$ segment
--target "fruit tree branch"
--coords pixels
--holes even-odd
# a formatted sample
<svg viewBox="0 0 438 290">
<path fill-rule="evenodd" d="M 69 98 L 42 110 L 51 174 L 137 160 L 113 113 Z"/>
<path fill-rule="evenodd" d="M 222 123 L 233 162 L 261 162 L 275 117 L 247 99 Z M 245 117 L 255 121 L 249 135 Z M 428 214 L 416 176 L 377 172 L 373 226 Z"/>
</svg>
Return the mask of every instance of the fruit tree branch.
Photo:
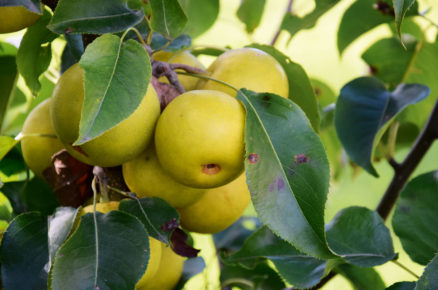
<svg viewBox="0 0 438 290">
<path fill-rule="evenodd" d="M 282 22 L 281 22 L 279 27 L 272 40 L 270 44 L 272 46 L 274 46 L 276 42 L 277 41 L 282 29 Z M 293 2 L 295 0 L 289 0 L 288 7 L 287 5 L 286 11 L 283 17 L 283 20 L 286 14 L 288 14 L 292 12 L 292 8 Z"/>
</svg>

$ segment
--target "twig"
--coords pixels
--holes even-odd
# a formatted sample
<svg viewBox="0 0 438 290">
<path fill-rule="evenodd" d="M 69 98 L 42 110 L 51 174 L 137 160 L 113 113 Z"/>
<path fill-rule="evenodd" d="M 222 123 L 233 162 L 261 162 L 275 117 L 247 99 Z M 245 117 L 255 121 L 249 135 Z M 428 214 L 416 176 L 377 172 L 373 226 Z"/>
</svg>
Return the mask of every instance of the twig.
<svg viewBox="0 0 438 290">
<path fill-rule="evenodd" d="M 282 22 L 281 22 L 278 29 L 273 38 L 270 44 L 272 46 L 274 46 L 276 42 L 277 41 L 282 29 Z M 292 8 L 293 2 L 295 0 L 289 0 L 289 2 L 285 13 L 282 19 L 284 19 L 284 16 L 292 12 Z"/>
<path fill-rule="evenodd" d="M 403 269 L 407 272 L 413 276 L 417 279 L 421 278 L 415 273 L 411 270 L 399 262 L 395 260 L 390 261 L 392 262 L 398 266 Z"/>
</svg>

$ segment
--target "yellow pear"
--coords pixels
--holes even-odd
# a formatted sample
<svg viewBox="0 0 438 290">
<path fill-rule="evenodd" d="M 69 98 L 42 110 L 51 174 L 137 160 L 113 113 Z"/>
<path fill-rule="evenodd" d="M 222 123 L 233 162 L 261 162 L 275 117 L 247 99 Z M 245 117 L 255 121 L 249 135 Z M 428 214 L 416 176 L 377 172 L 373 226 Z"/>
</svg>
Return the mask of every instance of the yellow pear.
<svg viewBox="0 0 438 290">
<path fill-rule="evenodd" d="M 155 145 L 158 159 L 163 169 L 177 181 L 191 187 L 202 188 L 208 188 L 220 186 L 227 183 L 237 177 L 243 171 L 245 110 L 238 100 L 222 92 L 210 90 L 193 90 L 180 95 L 165 108 L 158 121 L 155 133 Z"/>
<path fill-rule="evenodd" d="M 145 285 L 150 281 L 152 277 L 154 277 L 158 270 L 160 266 L 161 257 L 162 253 L 162 243 L 155 239 L 149 236 L 149 241 L 150 255 L 146 271 L 138 282 L 137 281 L 136 287 L 141 287 Z M 112 201 L 105 203 L 96 203 L 96 211 L 106 214 L 112 210 L 117 210 L 119 206 L 119 201 Z M 93 205 L 89 205 L 84 207 L 79 214 L 79 217 L 89 213 L 93 212 Z"/>
<path fill-rule="evenodd" d="M 51 157 L 57 152 L 65 148 L 56 136 L 55 131 L 52 125 L 50 117 L 50 103 L 51 99 L 47 99 L 42 102 L 32 110 L 25 120 L 22 130 L 23 138 L 21 142 L 21 146 L 24 160 L 27 165 L 38 177 L 43 178 L 43 171 L 47 168 L 51 166 Z"/>
<path fill-rule="evenodd" d="M 220 55 L 211 65 L 208 69 L 210 77 L 227 83 L 238 89 L 244 88 L 258 92 L 267 92 L 276 94 L 281 96 L 287 98 L 289 93 L 289 86 L 286 74 L 281 65 L 270 55 L 258 49 L 252 48 L 243 48 L 230 50 Z M 200 80 L 197 87 L 198 89 L 209 90 L 218 90 L 226 93 L 235 96 L 236 92 L 232 89 L 218 82 L 211 80 Z"/>
<path fill-rule="evenodd" d="M 8 33 L 18 31 L 22 29 L 30 26 L 36 22 L 40 17 L 42 15 L 29 11 L 25 7 L 21 6 L 2 6 L 0 9 L 0 33 Z"/>
<path fill-rule="evenodd" d="M 172 290 L 177 284 L 181 278 L 184 265 L 184 258 L 176 254 L 171 248 L 167 246 L 162 242 L 162 251 L 160 264 L 157 272 L 152 278 L 144 287 L 138 288 L 138 290 Z"/>
<path fill-rule="evenodd" d="M 192 205 L 178 210 L 182 227 L 190 231 L 201 233 L 213 234 L 225 229 L 235 222 L 244 212 L 250 201 L 250 194 L 246 182 L 245 174 L 241 174 L 238 178 L 223 186 L 215 188 L 209 189 L 203 197 L 199 201 Z"/>
<path fill-rule="evenodd" d="M 149 85 L 147 92 L 141 103 L 134 113 L 111 129 L 98 137 L 73 149 L 71 145 L 78 137 L 82 106 L 84 99 L 84 72 L 77 63 L 66 71 L 61 77 L 56 85 L 52 96 L 51 111 L 52 122 L 57 135 L 71 155 L 81 161 L 91 165 L 98 165 L 104 167 L 110 167 L 119 165 L 133 158 L 146 149 L 152 138 L 154 128 L 160 112 L 160 107 L 158 97 L 152 85 Z"/>
<path fill-rule="evenodd" d="M 154 146 L 150 146 L 147 150 L 132 160 L 127 162 L 122 165 L 124 180 L 130 190 L 131 191 L 136 193 L 138 197 L 158 197 L 164 199 L 172 206 L 176 208 L 184 207 L 194 203 L 201 198 L 203 194 L 206 190 L 193 188 L 184 185 L 176 181 L 167 174 L 161 167 L 156 156 Z"/>
</svg>

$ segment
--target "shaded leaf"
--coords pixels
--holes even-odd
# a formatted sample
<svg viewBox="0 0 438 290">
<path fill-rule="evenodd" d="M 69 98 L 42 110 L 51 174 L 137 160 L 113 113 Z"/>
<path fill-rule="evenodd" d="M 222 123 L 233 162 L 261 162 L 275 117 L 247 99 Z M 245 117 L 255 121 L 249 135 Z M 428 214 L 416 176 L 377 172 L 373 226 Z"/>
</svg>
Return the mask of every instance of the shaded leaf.
<svg viewBox="0 0 438 290">
<path fill-rule="evenodd" d="M 63 73 L 71 66 L 79 61 L 84 51 L 84 47 L 81 34 L 66 34 L 65 37 L 67 42 L 62 53 L 61 62 L 61 73 Z"/>
<path fill-rule="evenodd" d="M 249 269 L 236 265 L 235 266 L 229 265 L 224 266 L 221 270 L 220 276 L 220 280 L 222 289 L 225 287 L 237 287 L 240 289 L 248 290 L 257 289 L 272 290 L 283 289 L 287 287 L 275 270 L 274 270 L 265 263 L 260 263 L 253 269 Z"/>
<path fill-rule="evenodd" d="M 80 145 L 97 137 L 115 126 L 127 118 L 137 109 L 145 95 L 148 87 L 151 76 L 151 67 L 148 54 L 141 44 L 133 40 L 128 40 L 124 42 L 117 36 L 109 34 L 105 34 L 94 41 L 88 46 L 83 55 L 80 62 L 80 66 L 85 70 L 85 94 L 80 123 L 79 134 L 78 138 L 73 145 Z"/>
<path fill-rule="evenodd" d="M 265 225 L 252 234 L 246 241 L 240 250 L 230 255 L 223 257 L 223 261 L 227 264 L 238 264 L 246 268 L 254 268 L 258 264 L 264 262 L 267 258 L 272 261 L 278 271 L 287 282 L 292 284 L 297 287 L 304 288 L 310 288 L 318 283 L 325 273 L 326 261 L 320 260 L 306 255 L 300 252 L 290 244 L 274 235 Z"/>
<path fill-rule="evenodd" d="M 189 237 L 184 231 L 179 228 L 175 228 L 171 233 L 170 240 L 170 245 L 173 251 L 179 255 L 185 257 L 193 258 L 197 256 L 200 251 L 200 250 L 194 248 L 188 243 Z"/>
<path fill-rule="evenodd" d="M 389 290 L 414 290 L 416 286 L 416 282 L 398 282 L 393 284 L 389 287 L 385 289 Z"/>
<path fill-rule="evenodd" d="M 264 9 L 265 4 L 266 0 L 242 0 L 237 11 L 237 15 L 240 21 L 244 23 L 248 33 L 252 33 L 260 24 Z"/>
<path fill-rule="evenodd" d="M 73 1 L 67 0 L 59 0 L 53 16 L 48 26 L 49 29 L 59 34 L 68 33 L 89 33 L 96 34 L 111 33 L 123 31 L 135 25 L 144 19 L 144 15 L 142 10 L 135 10 L 129 9 L 126 0 L 96 0 L 92 1 L 84 0 L 77 0 Z"/>
<path fill-rule="evenodd" d="M 324 149 L 320 140 L 311 127 L 309 122 L 299 107 L 289 100 L 273 94 L 259 94 L 243 89 L 238 92 L 237 98 L 242 101 L 246 108 L 245 139 L 246 153 L 245 164 L 247 181 L 251 194 L 252 202 L 261 221 L 267 225 L 277 234 L 303 252 L 316 257 L 325 258 L 333 257 L 325 241 L 324 222 L 324 209 L 327 196 L 329 177 L 329 168 Z"/>
<path fill-rule="evenodd" d="M 42 8 L 40 2 L 40 0 L 3 0 L 0 2 L 0 6 L 22 6 L 26 8 L 27 10 L 40 14 L 42 14 Z"/>
<path fill-rule="evenodd" d="M 335 271 L 343 276 L 351 283 L 355 290 L 381 290 L 385 289 L 385 284 L 379 274 L 375 269 L 371 268 L 364 268 L 349 264 L 343 264 L 336 267 Z"/>
<path fill-rule="evenodd" d="M 3 120 L 4 120 L 8 105 L 13 95 L 17 79 L 18 72 L 16 65 L 16 59 L 15 55 L 11 55 L 3 54 L 2 48 L 7 49 L 6 46 L 9 46 L 5 43 L 0 43 L 0 64 L 1 62 L 0 71 L 0 134 L 3 124 Z M 1 152 L 0 155 L 1 158 Z"/>
<path fill-rule="evenodd" d="M 281 65 L 285 71 L 289 82 L 289 94 L 288 98 L 298 105 L 304 112 L 312 125 L 313 129 L 317 132 L 319 131 L 320 118 L 316 98 L 315 93 L 308 77 L 304 69 L 298 64 L 292 61 L 290 58 L 271 46 L 265 45 L 252 44 L 250 46 L 264 51 L 274 57 Z"/>
<path fill-rule="evenodd" d="M 215 245 L 218 250 L 232 251 L 236 251 L 240 249 L 246 239 L 258 228 L 263 225 L 258 218 L 253 217 L 249 217 L 243 216 L 230 226 L 224 230 L 220 232 L 213 235 Z M 251 228 L 248 227 L 247 224 L 251 224 Z"/>
<path fill-rule="evenodd" d="M 438 251 L 438 234 L 436 230 L 438 226 L 438 171 L 433 171 L 419 176 L 410 181 L 404 189 L 399 197 L 392 221 L 394 231 L 399 238 L 405 251 L 410 257 L 414 261 L 420 264 L 425 265 L 430 262 Z"/>
<path fill-rule="evenodd" d="M 203 258 L 198 256 L 199 257 L 187 259 L 184 263 L 184 266 L 182 275 L 175 289 L 176 290 L 184 289 L 184 286 L 187 281 L 194 276 L 202 272 L 203 272 L 206 267 L 206 266 L 205 262 Z"/>
<path fill-rule="evenodd" d="M 438 287 L 438 255 L 436 255 L 433 259 L 426 267 L 422 275 L 418 281 L 415 290 L 430 290 L 437 289 Z"/>
<path fill-rule="evenodd" d="M 395 255 L 391 236 L 382 219 L 376 212 L 363 207 L 348 207 L 339 212 L 326 227 L 328 243 L 332 251 L 350 263 L 362 267 L 370 267 L 383 264 L 393 259 Z"/>
<path fill-rule="evenodd" d="M 151 22 L 151 26 L 153 30 L 160 33 L 166 37 L 171 38 L 175 38 L 181 33 L 182 33 L 188 20 L 179 2 L 174 0 L 150 0 L 150 2 L 152 13 Z"/>
<path fill-rule="evenodd" d="M 59 204 L 56 200 L 51 188 L 42 180 L 37 177 L 33 177 L 32 179 L 24 181 L 12 182 L 5 183 L 1 189 L 1 190 L 8 198 L 11 204 L 15 214 L 31 211 L 38 211 L 45 215 L 51 214 Z"/>
<path fill-rule="evenodd" d="M 318 19 L 325 13 L 329 10 L 336 4 L 340 1 L 337 0 L 319 0 L 315 2 L 315 7 L 313 11 L 302 17 L 297 16 L 293 13 L 289 13 L 284 16 L 281 26 L 282 30 L 286 30 L 290 35 L 291 40 L 295 35 L 296 33 L 303 29 L 309 29 L 314 27 Z"/>
<path fill-rule="evenodd" d="M 2 286 L 6 289 L 47 289 L 48 268 L 45 267 L 49 260 L 47 229 L 47 218 L 40 213 L 34 212 L 18 215 L 9 225 L 3 236 L 0 250 L 1 258 L 1 268 Z"/>
<path fill-rule="evenodd" d="M 189 34 L 191 37 L 195 38 L 203 33 L 209 29 L 215 22 L 219 14 L 219 9 L 220 7 L 219 0 L 178 0 L 184 10 L 186 15 L 187 15 L 188 21 L 186 26 L 184 32 Z"/>
<path fill-rule="evenodd" d="M 169 45 L 169 40 L 160 34 L 155 32 L 152 36 L 151 49 L 156 50 L 162 49 L 163 51 L 170 52 L 174 52 L 182 50 L 190 47 L 191 45 L 191 39 L 189 35 L 183 34 L 180 35 L 176 38 L 171 40 Z"/>
<path fill-rule="evenodd" d="M 119 210 L 129 213 L 137 217 L 143 224 L 150 236 L 168 245 L 170 236 L 173 230 L 179 226 L 179 216 L 176 210 L 165 201 L 163 199 L 152 197 L 154 198 L 143 198 L 136 200 L 125 199 L 120 202 Z"/>
<path fill-rule="evenodd" d="M 49 257 L 49 261 L 50 265 L 53 263 L 56 253 L 60 246 L 62 245 L 69 235 L 73 227 L 79 208 L 76 209 L 71 207 L 60 207 L 56 209 L 53 215 L 50 216 L 48 222 L 48 235 Z"/>
<path fill-rule="evenodd" d="M 46 169 L 43 173 L 44 176 L 53 189 L 56 198 L 62 206 L 68 206 L 77 207 L 93 196 L 91 185 L 93 177 L 93 172 L 92 174 L 93 167 L 87 164 L 81 162 L 71 156 L 65 149 L 53 155 L 52 158 L 52 166 Z"/>
<path fill-rule="evenodd" d="M 6 154 L 14 148 L 14 146 L 18 144 L 18 141 L 11 137 L 7 136 L 0 136 L 0 160 L 2 160 L 6 155 Z"/>
<path fill-rule="evenodd" d="M 423 85 L 415 84 L 404 84 L 400 85 L 392 92 L 387 91 L 384 85 L 380 80 L 370 77 L 361 77 L 350 82 L 342 88 L 336 104 L 335 119 L 335 124 L 338 137 L 350 158 L 356 163 L 362 167 L 369 173 L 377 177 L 378 175 L 371 162 L 375 147 L 392 119 L 406 107 L 411 104 L 417 103 L 425 98 L 430 92 L 429 88 Z"/>
<path fill-rule="evenodd" d="M 26 176 L 27 169 L 28 169 L 26 164 L 24 161 L 23 156 L 21 150 L 18 149 L 19 146 L 15 146 L 0 162 L 0 169 L 1 173 L 8 177 L 13 177 L 11 176 L 17 175 Z M 8 182 L 8 180 L 4 181 Z"/>
<path fill-rule="evenodd" d="M 395 16 L 396 29 L 399 37 L 401 40 L 401 27 L 402 23 L 407 11 L 411 8 L 416 1 L 414 0 L 393 0 L 393 4 L 394 8 Z"/>
<path fill-rule="evenodd" d="M 96 225 L 92 213 L 88 213 L 82 217 L 79 226 L 73 234 L 59 249 L 56 255 L 51 276 L 52 280 L 51 284 L 54 290 L 61 289 L 134 289 L 136 283 L 144 274 L 149 258 L 149 240 L 148 235 L 142 224 L 137 218 L 120 211 L 112 211 L 105 215 L 99 212 L 95 212 Z"/>
<path fill-rule="evenodd" d="M 39 80 L 40 75 L 46 71 L 49 66 L 52 57 L 51 48 L 51 42 L 58 36 L 46 28 L 51 18 L 51 14 L 45 9 L 43 16 L 33 25 L 27 29 L 20 44 L 17 55 L 17 64 L 19 72 L 23 77 L 32 94 L 36 96 L 39 92 L 41 88 L 41 84 Z"/>
</svg>

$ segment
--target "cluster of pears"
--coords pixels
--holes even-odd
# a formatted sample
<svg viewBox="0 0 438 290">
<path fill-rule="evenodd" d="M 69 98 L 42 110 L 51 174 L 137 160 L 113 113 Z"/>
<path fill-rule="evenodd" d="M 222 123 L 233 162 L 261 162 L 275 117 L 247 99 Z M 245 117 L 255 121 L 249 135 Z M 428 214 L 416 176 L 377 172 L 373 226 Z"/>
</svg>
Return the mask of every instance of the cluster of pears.
<svg viewBox="0 0 438 290">
<path fill-rule="evenodd" d="M 122 166 L 123 176 L 128 188 L 139 197 L 158 197 L 164 199 L 179 212 L 182 227 L 189 231 L 212 234 L 225 229 L 240 217 L 250 202 L 250 197 L 244 173 L 244 142 L 245 108 L 235 97 L 237 92 L 222 84 L 211 80 L 205 81 L 189 76 L 181 76 L 180 81 L 186 92 L 171 101 L 161 113 L 159 100 L 155 89 L 150 85 L 140 105 L 132 115 L 102 135 L 79 146 L 71 146 L 78 137 L 82 106 L 84 99 L 84 70 L 76 63 L 62 75 L 55 87 L 52 97 L 35 108 L 25 122 L 22 133 L 25 137 L 22 143 L 23 155 L 28 166 L 39 176 L 43 176 L 43 170 L 51 165 L 51 156 L 64 147 L 75 158 L 87 164 L 105 167 Z M 260 92 L 271 92 L 287 98 L 289 89 L 286 75 L 282 67 L 273 57 L 258 49 L 244 48 L 227 51 L 219 56 L 206 71 L 210 77 L 237 88 L 245 88 Z M 166 259 L 181 260 L 177 281 L 182 270 L 182 259 L 151 237 L 151 253 L 150 266 L 138 284 L 138 289 L 172 289 L 173 285 L 149 287 L 145 280 L 169 280 L 159 278 L 166 267 L 161 268 L 157 252 L 161 252 L 161 263 L 167 264 Z M 185 51 L 173 54 L 162 53 L 154 55 L 154 59 L 204 68 L 197 58 Z M 116 203 L 112 205 L 102 205 L 97 208 L 104 213 L 119 207 Z"/>
</svg>

